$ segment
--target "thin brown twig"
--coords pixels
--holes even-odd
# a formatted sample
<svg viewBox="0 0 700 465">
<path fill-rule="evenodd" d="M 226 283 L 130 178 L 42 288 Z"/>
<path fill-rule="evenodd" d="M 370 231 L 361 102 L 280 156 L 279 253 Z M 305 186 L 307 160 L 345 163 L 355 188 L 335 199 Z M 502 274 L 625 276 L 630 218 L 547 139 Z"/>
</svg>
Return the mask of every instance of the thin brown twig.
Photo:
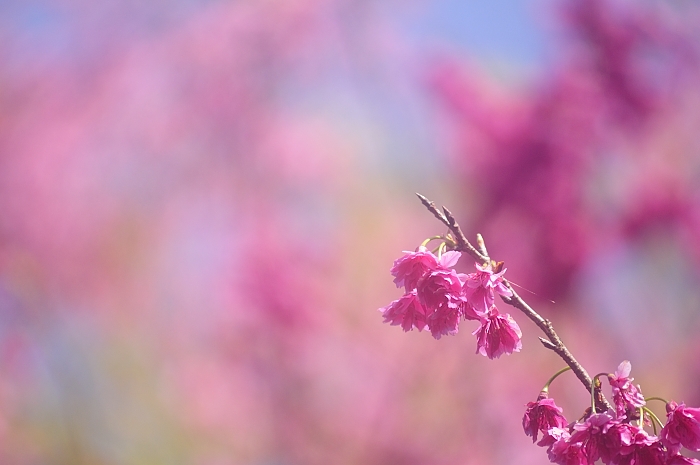
<svg viewBox="0 0 700 465">
<path fill-rule="evenodd" d="M 478 251 L 466 238 L 453 215 L 444 205 L 441 212 L 434 203 L 421 194 L 416 193 L 421 202 L 436 218 L 446 225 L 454 237 L 456 244 L 454 250 L 468 253 L 476 261 L 483 263 L 489 263 L 489 257 Z"/>
<path fill-rule="evenodd" d="M 439 211 L 434 203 L 419 193 L 416 193 L 417 196 L 421 201 L 424 206 L 439 220 L 449 228 L 450 226 L 449 222 L 442 212 Z"/>
<path fill-rule="evenodd" d="M 518 309 L 523 313 L 531 320 L 544 332 L 548 339 L 539 338 L 545 347 L 555 352 L 572 370 L 588 391 L 589 393 L 593 387 L 592 379 L 583 366 L 578 362 L 565 345 L 554 329 L 551 322 L 540 315 L 519 296 L 508 281 L 504 279 L 504 283 L 509 290 L 514 294 L 510 297 L 500 296 L 504 302 Z M 597 409 L 601 411 L 606 411 L 612 407 L 597 388 L 596 399 Z"/>
<path fill-rule="evenodd" d="M 503 301 L 521 311 L 543 331 L 547 338 L 539 338 L 544 347 L 556 353 L 571 369 L 589 392 L 594 388 L 592 379 L 585 369 L 575 358 L 564 344 L 554 329 L 550 321 L 542 317 L 519 296 L 508 281 L 504 279 L 504 284 L 512 293 L 511 297 L 501 296 Z M 456 243 L 454 250 L 467 253 L 479 262 L 486 263 L 490 261 L 483 238 L 479 233 L 477 236 L 477 243 L 481 251 L 475 249 L 466 238 L 451 212 L 443 206 L 443 212 L 439 211 L 433 202 L 420 194 L 417 194 L 424 206 L 437 218 L 449 228 L 455 239 Z M 596 409 L 600 411 L 606 411 L 612 407 L 596 385 Z"/>
</svg>

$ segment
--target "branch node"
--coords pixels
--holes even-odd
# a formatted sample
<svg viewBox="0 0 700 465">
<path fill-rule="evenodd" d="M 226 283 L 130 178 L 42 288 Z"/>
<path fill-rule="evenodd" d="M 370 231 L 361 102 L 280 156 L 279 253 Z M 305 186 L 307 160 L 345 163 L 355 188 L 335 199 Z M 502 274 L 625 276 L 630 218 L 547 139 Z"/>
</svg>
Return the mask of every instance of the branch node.
<svg viewBox="0 0 700 465">
<path fill-rule="evenodd" d="M 557 346 L 550 341 L 542 337 L 538 337 L 538 338 L 544 347 L 553 351 L 557 352 Z"/>
</svg>

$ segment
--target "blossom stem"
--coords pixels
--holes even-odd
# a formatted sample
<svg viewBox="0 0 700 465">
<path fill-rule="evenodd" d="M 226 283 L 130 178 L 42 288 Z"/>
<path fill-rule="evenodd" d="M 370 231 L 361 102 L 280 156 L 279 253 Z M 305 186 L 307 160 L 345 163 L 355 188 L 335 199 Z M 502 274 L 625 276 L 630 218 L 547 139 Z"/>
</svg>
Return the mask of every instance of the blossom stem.
<svg viewBox="0 0 700 465">
<path fill-rule="evenodd" d="M 642 407 L 642 411 L 646 411 L 649 415 L 652 420 L 652 424 L 654 431 L 655 436 L 657 432 L 656 425 L 657 424 L 662 428 L 663 428 L 663 424 L 657 416 L 651 410 L 646 407 Z"/>
<path fill-rule="evenodd" d="M 444 239 L 444 237 L 440 235 L 436 235 L 428 238 L 424 240 L 421 244 L 422 247 L 426 247 L 428 243 L 434 240 L 443 239 Z"/>
<path fill-rule="evenodd" d="M 645 402 L 648 401 L 652 400 L 656 400 L 664 402 L 666 404 L 668 404 L 668 401 L 660 397 L 654 396 L 650 397 L 646 397 L 644 398 Z"/>
<path fill-rule="evenodd" d="M 438 255 L 437 253 L 438 259 L 440 259 L 446 247 L 446 243 L 444 242 L 443 242 L 439 245 L 438 250 Z"/>
<path fill-rule="evenodd" d="M 546 383 L 542 389 L 543 392 L 548 392 L 550 384 L 559 376 L 565 372 L 571 370 L 571 367 L 567 366 L 567 367 L 561 369 L 554 374 Z"/>
</svg>

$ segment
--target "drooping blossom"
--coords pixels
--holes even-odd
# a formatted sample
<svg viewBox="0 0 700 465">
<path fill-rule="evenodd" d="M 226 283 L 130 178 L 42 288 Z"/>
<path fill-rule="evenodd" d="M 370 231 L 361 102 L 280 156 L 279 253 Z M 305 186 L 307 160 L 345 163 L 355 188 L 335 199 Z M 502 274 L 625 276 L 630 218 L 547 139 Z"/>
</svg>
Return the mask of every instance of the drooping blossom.
<svg viewBox="0 0 700 465">
<path fill-rule="evenodd" d="M 650 435 L 642 428 L 626 422 L 614 421 L 609 425 L 600 445 L 600 456 L 604 463 L 635 465 L 641 464 L 660 465 L 665 458 L 665 452 L 657 437 Z"/>
<path fill-rule="evenodd" d="M 626 360 L 621 362 L 614 374 L 608 376 L 609 382 L 612 388 L 613 398 L 617 415 L 620 416 L 626 415 L 629 419 L 633 416 L 636 410 L 646 404 L 639 385 L 632 384 L 633 378 L 629 377 L 631 370 L 631 363 Z"/>
<path fill-rule="evenodd" d="M 570 441 L 571 436 L 569 432 L 562 428 L 554 427 L 547 431 L 546 435 L 536 444 L 539 446 L 548 447 L 547 451 L 550 462 L 562 465 L 586 465 L 588 461 L 580 443 L 575 443 Z"/>
<path fill-rule="evenodd" d="M 409 331 L 415 328 L 421 331 L 427 326 L 426 319 L 425 310 L 417 297 L 416 291 L 413 290 L 387 306 L 380 309 L 384 317 L 384 322 L 393 325 L 400 325 L 404 331 Z"/>
<path fill-rule="evenodd" d="M 555 404 L 554 400 L 548 397 L 546 392 L 542 392 L 536 402 L 529 402 L 522 421 L 524 430 L 526 435 L 532 437 L 533 443 L 536 442 L 539 432 L 547 433 L 548 430 L 555 427 L 562 428 L 568 423 L 563 415 L 562 409 Z"/>
<path fill-rule="evenodd" d="M 512 293 L 503 283 L 503 275 L 507 269 L 504 269 L 498 273 L 493 273 L 491 263 L 485 266 L 475 265 L 478 271 L 467 275 L 464 287 L 464 291 L 467 301 L 467 305 L 465 311 L 465 318 L 477 320 L 483 318 L 484 316 L 495 303 L 495 293 L 511 297 Z"/>
<path fill-rule="evenodd" d="M 639 436 L 640 432 L 644 433 L 643 429 L 626 422 L 621 421 L 617 422 L 613 421 L 607 427 L 605 433 L 600 440 L 598 449 L 602 460 L 606 463 L 614 461 L 615 457 L 622 453 L 631 453 L 631 448 L 635 445 L 635 441 L 642 443 L 644 438 Z"/>
<path fill-rule="evenodd" d="M 601 457 L 609 455 L 605 435 L 610 427 L 617 422 L 609 413 L 598 413 L 589 416 L 585 421 L 576 423 L 573 427 L 574 431 L 570 439 L 571 443 L 582 443 L 582 449 L 588 460 L 588 463 L 592 464 Z"/>
<path fill-rule="evenodd" d="M 481 325 L 473 334 L 477 336 L 477 352 L 491 359 L 498 358 L 503 354 L 509 354 L 520 351 L 522 347 L 521 339 L 522 335 L 520 328 L 512 317 L 508 314 L 501 314 L 495 306 L 492 306 L 487 314 L 481 322 Z"/>
<path fill-rule="evenodd" d="M 394 278 L 393 280 L 397 287 L 404 287 L 407 293 L 416 288 L 417 283 L 425 274 L 438 268 L 439 265 L 438 258 L 424 246 L 420 246 L 416 252 L 404 251 L 405 255 L 394 261 L 394 263 L 390 271 Z"/>
<path fill-rule="evenodd" d="M 662 442 L 671 454 L 677 454 L 682 447 L 695 451 L 700 451 L 700 409 L 686 407 L 684 403 L 678 404 L 673 401 L 666 404 L 667 416 L 667 422 L 659 436 Z"/>
<path fill-rule="evenodd" d="M 434 310 L 427 318 L 427 323 L 432 335 L 435 339 L 439 339 L 444 335 L 455 335 L 458 331 L 459 322 L 462 314 L 460 307 L 456 307 L 448 305 L 444 305 Z"/>
<path fill-rule="evenodd" d="M 605 463 L 614 463 L 614 465 L 666 465 L 666 452 L 663 448 L 661 443 L 655 437 L 646 435 L 644 431 L 640 430 L 633 444 L 625 449 L 625 452 L 617 455 L 612 462 Z"/>
<path fill-rule="evenodd" d="M 454 270 L 438 269 L 423 276 L 417 286 L 417 295 L 426 312 L 426 322 L 433 336 L 437 339 L 444 335 L 452 335 L 457 333 L 458 326 L 465 300 L 462 294 L 462 286 L 459 276 Z"/>
</svg>

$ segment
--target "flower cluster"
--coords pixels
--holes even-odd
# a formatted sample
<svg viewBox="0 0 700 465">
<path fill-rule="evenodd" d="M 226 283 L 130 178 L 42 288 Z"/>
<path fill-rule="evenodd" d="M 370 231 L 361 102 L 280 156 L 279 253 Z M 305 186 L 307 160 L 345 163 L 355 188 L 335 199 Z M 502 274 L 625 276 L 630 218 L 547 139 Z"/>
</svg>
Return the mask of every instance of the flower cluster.
<svg viewBox="0 0 700 465">
<path fill-rule="evenodd" d="M 639 385 L 633 384 L 630 361 L 622 361 L 614 373 L 600 373 L 592 379 L 563 343 L 551 324 L 522 300 L 503 277 L 502 262 L 496 263 L 489 258 L 482 236 L 477 235 L 479 250 L 470 244 L 447 208 L 438 210 L 434 203 L 419 194 L 423 205 L 451 231 L 448 236 L 436 236 L 427 240 L 414 252 L 409 252 L 395 261 L 391 270 L 396 286 L 404 289 L 403 297 L 380 309 L 386 323 L 401 326 L 404 331 L 429 329 L 434 338 L 456 334 L 461 320 L 476 320 L 480 325 L 473 333 L 477 340 L 477 352 L 491 359 L 520 350 L 522 333 L 510 314 L 501 314 L 495 304 L 496 294 L 500 294 L 504 302 L 521 311 L 543 331 L 547 338 L 540 338 L 542 344 L 563 359 L 567 366 L 554 374 L 542 389 L 536 401 L 528 403 L 522 422 L 525 434 L 541 447 L 546 447 L 550 462 L 561 465 L 592 465 L 600 461 L 607 465 L 700 465 L 700 460 L 681 455 L 681 448 L 700 453 L 700 409 L 655 397 L 645 398 Z M 549 397 L 549 386 L 558 376 L 571 369 L 590 392 L 592 405 L 578 421 L 568 423 L 561 408 Z M 461 255 L 458 251 L 443 252 L 451 246 L 464 251 L 476 260 L 476 271 L 469 274 L 458 273 L 453 269 Z M 666 403 L 667 420 L 665 425 L 645 404 L 650 400 L 660 400 Z M 608 380 L 612 393 L 611 404 L 600 391 L 602 377 Z M 436 255 L 424 246 L 433 239 L 442 239 Z"/>
<path fill-rule="evenodd" d="M 477 336 L 477 352 L 492 359 L 521 350 L 521 331 L 514 319 L 508 314 L 501 314 L 495 305 L 495 295 L 511 296 L 512 292 L 505 286 L 503 279 L 504 269 L 495 273 L 491 264 L 481 266 L 476 264 L 476 272 L 468 274 L 457 273 L 453 268 L 462 254 L 455 251 L 447 251 L 437 256 L 421 245 L 415 252 L 405 252 L 404 256 L 396 260 L 391 270 L 396 286 L 404 288 L 404 295 L 387 306 L 380 309 L 386 323 L 401 326 L 404 331 L 429 329 L 434 338 L 439 339 L 444 335 L 456 335 L 461 320 L 475 320 L 481 324 L 473 334 Z"/>
<path fill-rule="evenodd" d="M 525 433 L 536 441 L 540 431 L 545 436 L 536 444 L 547 448 L 549 461 L 561 465 L 582 465 L 593 464 L 598 460 L 609 465 L 700 465 L 700 461 L 680 455 L 681 446 L 693 451 L 700 451 L 700 410 L 672 402 L 667 403 L 667 422 L 657 437 L 644 431 L 640 411 L 646 404 L 639 387 L 631 384 L 633 379 L 628 377 L 632 366 L 628 361 L 623 361 L 615 373 L 608 376 L 613 392 L 614 410 L 602 413 L 592 413 L 583 420 L 568 425 L 561 410 L 547 394 L 546 390 L 541 393 L 536 402 L 529 402 L 522 422 Z M 649 412 L 653 422 L 659 421 Z"/>
</svg>

